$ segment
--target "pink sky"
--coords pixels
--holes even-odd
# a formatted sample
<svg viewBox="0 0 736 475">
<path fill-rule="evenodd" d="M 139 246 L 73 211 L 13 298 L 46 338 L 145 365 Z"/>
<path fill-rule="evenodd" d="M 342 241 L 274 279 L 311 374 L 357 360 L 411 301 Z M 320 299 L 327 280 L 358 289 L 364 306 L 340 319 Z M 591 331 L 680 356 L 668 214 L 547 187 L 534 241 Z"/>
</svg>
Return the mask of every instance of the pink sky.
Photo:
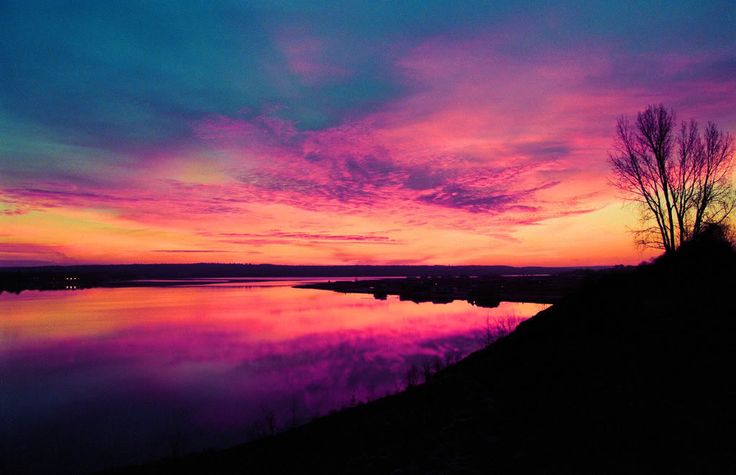
<svg viewBox="0 0 736 475">
<path fill-rule="evenodd" d="M 669 53 L 652 57 L 645 53 L 621 53 L 601 43 L 581 44 L 569 49 L 543 43 L 519 56 L 507 51 L 527 33 L 512 27 L 462 36 L 432 35 L 388 55 L 389 68 L 384 72 L 402 91 L 365 108 L 356 108 L 325 125 L 310 128 L 289 114 L 297 106 L 275 101 L 264 107 L 187 115 L 184 132 L 169 140 L 139 145 L 133 137 L 123 150 L 74 144 L 53 131 L 16 122 L 13 137 L 31 157 L 35 147 L 56 158 L 48 171 L 18 167 L 0 185 L 0 263 L 93 263 L 232 262 L 307 264 L 459 264 L 582 265 L 636 263 L 654 254 L 636 247 L 628 230 L 637 225 L 635 209 L 626 206 L 609 184 L 607 159 L 617 117 L 659 102 L 675 107 L 681 119 L 715 120 L 729 131 L 736 125 L 736 78 L 713 67 L 721 64 L 723 53 Z M 281 29 L 274 37 L 294 80 L 306 88 L 318 88 L 354 80 L 360 73 L 330 56 L 331 40 L 301 29 Z M 33 138 L 30 131 L 47 133 L 43 142 Z"/>
</svg>

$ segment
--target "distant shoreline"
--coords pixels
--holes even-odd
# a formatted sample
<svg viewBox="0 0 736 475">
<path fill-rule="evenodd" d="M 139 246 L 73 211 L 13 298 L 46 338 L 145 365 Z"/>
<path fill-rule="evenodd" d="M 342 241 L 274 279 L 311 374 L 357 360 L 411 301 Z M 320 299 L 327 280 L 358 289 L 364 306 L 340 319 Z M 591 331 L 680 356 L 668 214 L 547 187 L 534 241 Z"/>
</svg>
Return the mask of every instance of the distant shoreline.
<svg viewBox="0 0 736 475">
<path fill-rule="evenodd" d="M 301 277 L 324 278 L 367 277 L 465 277 L 478 276 L 483 277 L 508 275 L 527 276 L 544 274 L 552 276 L 567 272 L 600 269 L 605 267 L 540 267 L 482 266 L 389 266 L 355 265 L 333 266 L 297 266 L 262 264 L 130 264 L 126 265 L 97 265 L 0 268 L 0 292 L 18 293 L 27 290 L 63 290 L 102 287 L 127 287 L 181 285 L 177 283 L 158 283 L 152 285 L 143 281 L 162 280 L 228 278 L 232 279 L 259 278 L 266 280 L 270 278 L 292 278 Z"/>
<path fill-rule="evenodd" d="M 400 300 L 412 301 L 417 303 L 430 302 L 437 304 L 450 303 L 458 299 L 480 307 L 497 307 L 502 301 L 548 304 L 556 304 L 565 295 L 580 287 L 585 278 L 593 271 L 579 270 L 553 274 L 505 275 L 489 275 L 480 277 L 468 276 L 434 276 L 398 279 L 370 279 L 354 281 L 317 282 L 297 285 L 298 288 L 328 290 L 337 292 L 369 294 L 378 299 L 384 300 L 389 295 L 399 296 Z"/>
</svg>

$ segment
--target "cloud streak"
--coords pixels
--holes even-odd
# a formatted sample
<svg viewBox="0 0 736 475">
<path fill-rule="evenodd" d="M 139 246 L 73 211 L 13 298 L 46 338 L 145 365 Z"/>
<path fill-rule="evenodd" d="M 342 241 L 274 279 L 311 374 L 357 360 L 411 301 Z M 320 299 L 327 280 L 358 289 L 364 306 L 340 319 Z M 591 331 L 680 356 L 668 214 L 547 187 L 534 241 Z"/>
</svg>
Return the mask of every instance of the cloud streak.
<svg viewBox="0 0 736 475">
<path fill-rule="evenodd" d="M 9 232 L 0 238 L 8 244 L 45 246 L 78 261 L 158 261 L 163 253 L 177 261 L 187 261 L 206 251 L 211 259 L 299 263 L 395 262 L 563 264 L 579 258 L 588 263 L 636 262 L 642 258 L 624 231 L 632 216 L 614 207 L 618 199 L 607 185 L 607 153 L 617 115 L 633 113 L 651 102 L 666 102 L 686 117 L 718 121 L 725 129 L 736 129 L 736 85 L 732 10 L 716 2 L 697 9 L 679 4 L 663 15 L 653 4 L 639 6 L 653 20 L 647 27 L 614 5 L 540 7 L 540 16 L 530 17 L 517 5 L 448 8 L 432 2 L 423 2 L 420 16 L 411 4 L 388 6 L 384 15 L 357 5 L 335 17 L 312 5 L 265 12 L 256 5 L 207 10 L 184 2 L 174 17 L 167 7 L 131 4 L 126 11 L 94 12 L 98 29 L 81 22 L 74 37 L 64 34 L 79 18 L 43 1 L 33 10 L 14 4 L 0 22 L 12 40 L 0 48 L 0 59 L 14 68 L 1 79 L 0 131 L 6 139 L 0 149 L 0 224 Z M 580 256 L 566 246 L 573 235 L 606 243 L 592 255 Z M 678 31 L 700 32 L 698 44 L 682 43 Z M 96 253 L 79 243 L 89 236 L 100 248 Z M 179 18 L 161 25 L 159 18 Z M 53 55 L 41 48 L 53 44 Z"/>
</svg>

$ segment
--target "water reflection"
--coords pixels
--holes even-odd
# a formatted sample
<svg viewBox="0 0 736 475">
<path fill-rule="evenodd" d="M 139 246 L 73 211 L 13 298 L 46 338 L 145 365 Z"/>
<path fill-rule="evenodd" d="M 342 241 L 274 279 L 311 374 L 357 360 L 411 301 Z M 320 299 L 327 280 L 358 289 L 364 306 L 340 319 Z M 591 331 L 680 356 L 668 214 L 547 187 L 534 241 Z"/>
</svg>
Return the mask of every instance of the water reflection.
<svg viewBox="0 0 736 475">
<path fill-rule="evenodd" d="M 508 318 L 527 318 L 547 306 L 534 304 L 503 303 L 496 309 L 475 308 L 462 301 L 441 305 L 401 302 L 395 297 L 382 301 L 363 295 L 345 295 L 324 291 L 291 288 L 288 281 L 182 287 L 101 289 L 77 291 L 35 292 L 0 296 L 0 461 L 0 471 L 76 472 L 152 459 L 176 453 L 230 445 L 293 425 L 349 404 L 376 398 L 403 388 L 411 377 L 411 368 L 434 368 L 477 349 L 485 343 L 493 323 L 508 324 Z"/>
</svg>

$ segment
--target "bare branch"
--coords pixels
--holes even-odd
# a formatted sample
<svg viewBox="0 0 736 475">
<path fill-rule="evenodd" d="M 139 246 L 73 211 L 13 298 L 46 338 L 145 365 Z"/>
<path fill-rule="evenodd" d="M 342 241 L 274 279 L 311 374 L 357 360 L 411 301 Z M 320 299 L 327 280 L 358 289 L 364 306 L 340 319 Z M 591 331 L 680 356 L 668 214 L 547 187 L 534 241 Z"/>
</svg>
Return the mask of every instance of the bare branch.
<svg viewBox="0 0 736 475">
<path fill-rule="evenodd" d="M 641 206 L 642 229 L 635 231 L 636 242 L 646 246 L 662 248 L 668 253 L 703 230 L 707 224 L 723 224 L 736 209 L 736 194 L 732 181 L 735 145 L 732 136 L 718 129 L 714 123 L 708 123 L 702 133 L 694 120 L 682 123 L 678 133 L 674 131 L 675 113 L 661 105 L 652 105 L 639 113 L 633 123 L 627 117 L 620 117 L 617 122 L 613 152 L 608 155 L 613 174 L 612 184 L 624 193 L 626 199 Z"/>
</svg>

